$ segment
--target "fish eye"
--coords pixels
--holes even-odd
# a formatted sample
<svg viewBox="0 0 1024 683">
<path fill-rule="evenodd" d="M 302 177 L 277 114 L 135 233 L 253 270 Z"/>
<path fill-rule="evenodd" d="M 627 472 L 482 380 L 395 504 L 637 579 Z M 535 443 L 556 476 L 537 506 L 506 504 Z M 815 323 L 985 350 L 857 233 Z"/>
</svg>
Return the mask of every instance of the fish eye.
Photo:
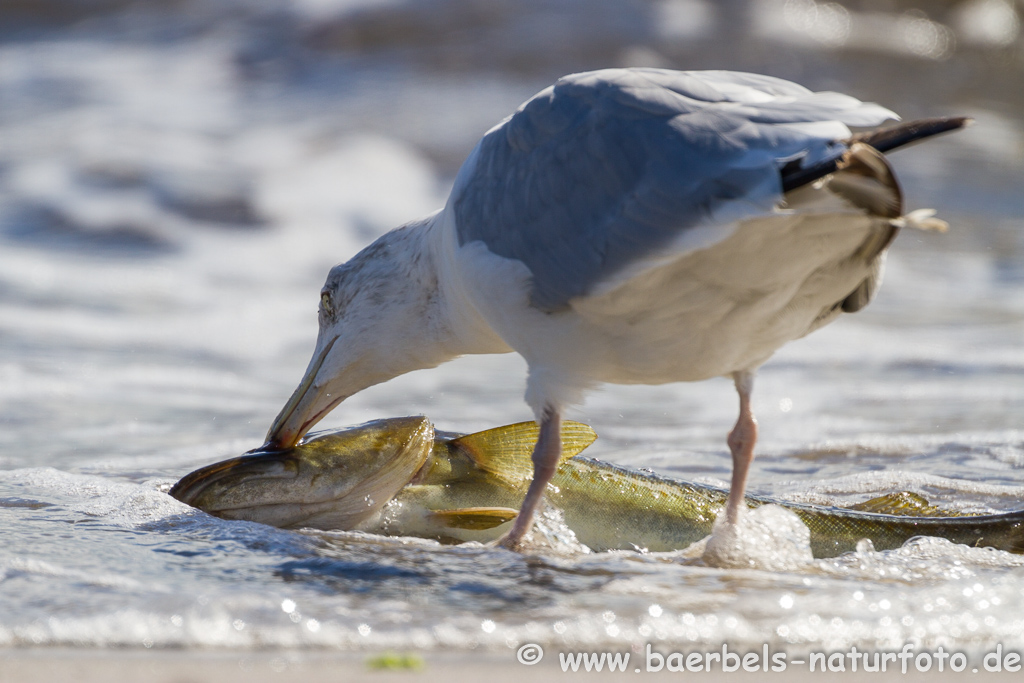
<svg viewBox="0 0 1024 683">
<path fill-rule="evenodd" d="M 321 299 L 320 303 L 322 312 L 326 315 L 330 316 L 333 312 L 331 296 L 329 290 L 325 290 L 321 292 Z"/>
</svg>

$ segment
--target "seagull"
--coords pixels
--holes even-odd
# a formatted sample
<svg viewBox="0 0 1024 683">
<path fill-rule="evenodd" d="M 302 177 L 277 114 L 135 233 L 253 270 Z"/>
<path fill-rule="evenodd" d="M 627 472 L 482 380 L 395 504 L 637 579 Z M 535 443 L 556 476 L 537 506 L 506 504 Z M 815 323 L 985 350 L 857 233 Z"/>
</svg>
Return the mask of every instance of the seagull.
<svg viewBox="0 0 1024 683">
<path fill-rule="evenodd" d="M 485 134 L 459 170 L 446 206 L 431 216 L 387 232 L 348 261 L 331 269 L 320 295 L 318 339 L 305 376 L 268 431 L 266 448 L 290 448 L 342 400 L 372 385 L 467 354 L 518 352 L 528 364 L 525 398 L 540 428 L 532 458 L 533 477 L 519 514 L 501 545 L 520 548 L 561 456 L 562 413 L 599 384 L 659 384 L 730 376 L 739 395 L 739 417 L 727 440 L 734 464 L 725 519 L 737 525 L 758 432 L 750 401 L 755 371 L 780 347 L 870 303 L 880 283 L 886 250 L 901 227 L 944 229 L 928 209 L 904 214 L 901 189 L 883 152 L 967 124 L 966 118 L 929 119 L 877 128 L 897 116 L 888 109 L 834 92 L 815 92 L 783 79 L 750 73 L 636 68 L 603 70 L 566 76 L 537 94 Z"/>
</svg>

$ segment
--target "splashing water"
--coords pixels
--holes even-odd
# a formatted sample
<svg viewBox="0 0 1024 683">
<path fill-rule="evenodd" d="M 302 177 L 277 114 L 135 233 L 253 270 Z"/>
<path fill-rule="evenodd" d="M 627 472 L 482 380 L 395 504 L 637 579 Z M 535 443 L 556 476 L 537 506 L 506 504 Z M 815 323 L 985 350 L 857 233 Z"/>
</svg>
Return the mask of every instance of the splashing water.
<svg viewBox="0 0 1024 683">
<path fill-rule="evenodd" d="M 1013 3 L 959 3 L 949 15 L 847 10 L 834 3 L 764 3 L 750 13 L 756 35 L 738 40 L 709 3 L 586 3 L 595 30 L 583 32 L 564 9 L 507 12 L 482 28 L 478 13 L 434 12 L 459 1 L 376 4 L 265 2 L 239 10 L 232 0 L 199 3 L 104 4 L 113 14 L 77 22 L 83 3 L 15 3 L 38 22 L 24 32 L 7 22 L 0 43 L 0 489 L 0 646 L 376 650 L 410 648 L 507 650 L 529 642 L 585 649 L 639 646 L 848 648 L 1024 646 L 1024 569 L 1020 556 L 924 538 L 881 553 L 869 547 L 826 561 L 807 557 L 805 532 L 772 507 L 751 512 L 740 530 L 718 529 L 709 544 L 676 553 L 586 553 L 553 508 L 544 512 L 529 553 L 344 532 L 286 531 L 208 517 L 166 496 L 167 487 L 191 469 L 255 448 L 305 368 L 316 329 L 316 303 L 325 272 L 383 231 L 439 208 L 459 162 L 488 128 L 563 71 L 641 60 L 678 66 L 758 70 L 877 101 L 909 115 L 971 114 L 979 123 L 962 134 L 892 156 L 911 208 L 933 207 L 952 224 L 948 236 L 901 234 L 891 249 L 885 283 L 871 307 L 786 347 L 760 370 L 753 404 L 762 431 L 750 491 L 821 504 L 849 504 L 891 491 L 910 490 L 943 507 L 980 514 L 1015 509 L 1024 501 L 1024 247 L 1019 64 L 1002 51 L 1020 31 Z M 602 437 L 587 454 L 685 479 L 722 484 L 732 468 L 724 437 L 735 418 L 735 397 L 728 381 L 607 389 L 570 416 L 593 425 Z M 442 429 L 468 432 L 527 419 L 520 359 L 471 357 L 373 388 L 347 400 L 325 426 L 424 412 Z M 393 45 L 380 25 L 412 32 L 409 44 Z M 569 23 L 562 39 L 536 51 L 536 40 Z M 433 32 L 435 14 L 455 23 Z M 648 4 L 671 19 L 644 16 Z M 202 18 L 177 13 L 202 5 Z"/>
<path fill-rule="evenodd" d="M 726 568 L 749 568 L 770 571 L 792 571 L 801 569 L 813 561 L 810 544 L 810 531 L 794 513 L 776 505 L 767 505 L 756 509 L 743 511 L 737 524 L 728 524 L 722 516 L 716 520 L 712 535 L 703 541 L 704 547 L 701 558 L 709 567 Z"/>
</svg>

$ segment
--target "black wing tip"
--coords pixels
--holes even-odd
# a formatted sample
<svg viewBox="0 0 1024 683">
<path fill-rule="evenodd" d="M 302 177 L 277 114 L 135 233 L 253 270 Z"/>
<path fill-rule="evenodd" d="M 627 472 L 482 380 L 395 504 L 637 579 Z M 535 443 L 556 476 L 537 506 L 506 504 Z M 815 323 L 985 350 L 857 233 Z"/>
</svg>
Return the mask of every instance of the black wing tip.
<svg viewBox="0 0 1024 683">
<path fill-rule="evenodd" d="M 859 133 L 839 142 L 848 148 L 857 143 L 869 145 L 880 152 L 885 153 L 918 141 L 940 134 L 965 128 L 973 125 L 974 119 L 967 116 L 953 116 L 918 119 L 906 122 L 897 122 L 885 127 Z M 798 161 L 789 163 L 781 169 L 783 192 L 786 193 L 808 184 L 836 171 L 841 161 L 841 157 L 808 167 L 801 167 Z"/>
<path fill-rule="evenodd" d="M 914 142 L 940 134 L 968 127 L 974 123 L 974 119 L 967 116 L 955 116 L 953 117 L 935 117 L 895 123 L 881 128 L 857 134 L 842 142 L 848 146 L 858 142 L 870 145 L 882 153 L 890 151 Z"/>
</svg>

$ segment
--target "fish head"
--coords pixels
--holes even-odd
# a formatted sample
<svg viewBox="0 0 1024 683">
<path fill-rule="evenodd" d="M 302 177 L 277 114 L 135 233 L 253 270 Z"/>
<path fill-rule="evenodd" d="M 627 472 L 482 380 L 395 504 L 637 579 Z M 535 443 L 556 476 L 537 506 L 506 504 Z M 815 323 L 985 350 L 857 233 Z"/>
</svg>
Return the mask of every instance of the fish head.
<svg viewBox="0 0 1024 683">
<path fill-rule="evenodd" d="M 348 530 L 376 513 L 416 476 L 430 455 L 434 440 L 433 425 L 424 417 L 407 417 L 372 421 L 356 427 L 315 434 L 299 445 L 283 450 L 260 450 L 202 468 L 184 477 L 171 489 L 170 494 L 180 501 L 222 518 L 255 521 L 282 528 L 301 527 Z"/>
</svg>

